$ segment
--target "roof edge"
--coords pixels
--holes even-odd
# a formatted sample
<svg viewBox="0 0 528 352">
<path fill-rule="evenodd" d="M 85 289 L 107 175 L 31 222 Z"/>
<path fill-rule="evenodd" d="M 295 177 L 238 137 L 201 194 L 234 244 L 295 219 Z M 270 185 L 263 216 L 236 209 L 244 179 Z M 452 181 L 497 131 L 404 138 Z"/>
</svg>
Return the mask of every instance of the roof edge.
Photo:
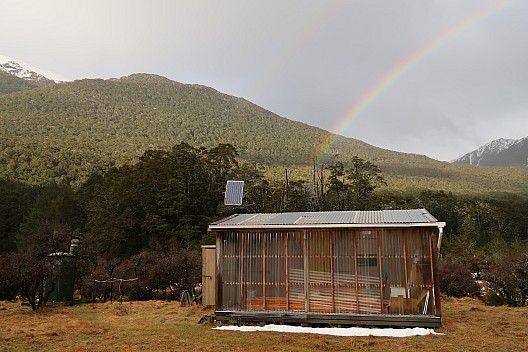
<svg viewBox="0 0 528 352">
<path fill-rule="evenodd" d="M 238 225 L 234 224 L 232 225 L 216 225 L 212 224 L 208 227 L 209 231 L 223 231 L 235 229 L 289 229 L 293 230 L 298 229 L 321 229 L 325 228 L 336 229 L 344 229 L 349 228 L 353 229 L 364 228 L 387 228 L 432 227 L 443 228 L 447 224 L 444 222 L 435 222 L 433 223 L 395 223 L 373 224 L 312 224 L 290 225 Z"/>
</svg>

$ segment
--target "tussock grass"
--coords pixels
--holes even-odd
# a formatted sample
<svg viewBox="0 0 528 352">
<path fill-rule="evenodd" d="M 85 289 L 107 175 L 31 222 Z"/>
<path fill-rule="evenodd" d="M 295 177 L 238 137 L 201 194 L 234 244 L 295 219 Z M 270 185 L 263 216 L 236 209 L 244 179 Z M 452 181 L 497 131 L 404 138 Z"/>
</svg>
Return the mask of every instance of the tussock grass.
<svg viewBox="0 0 528 352">
<path fill-rule="evenodd" d="M 155 301 L 141 302 L 84 304 L 67 307 L 48 307 L 36 312 L 18 303 L 0 302 L 0 351 L 181 351 L 185 350 L 200 351 L 342 351 L 480 351 L 526 351 L 528 344 L 528 308 L 490 307 L 475 299 L 445 299 L 443 303 L 444 315 L 444 326 L 437 331 L 445 334 L 404 338 L 366 337 L 333 337 L 324 335 L 220 331 L 211 329 L 214 325 L 197 323 L 203 315 L 213 314 L 213 310 L 200 307 L 181 307 L 177 302 Z"/>
</svg>

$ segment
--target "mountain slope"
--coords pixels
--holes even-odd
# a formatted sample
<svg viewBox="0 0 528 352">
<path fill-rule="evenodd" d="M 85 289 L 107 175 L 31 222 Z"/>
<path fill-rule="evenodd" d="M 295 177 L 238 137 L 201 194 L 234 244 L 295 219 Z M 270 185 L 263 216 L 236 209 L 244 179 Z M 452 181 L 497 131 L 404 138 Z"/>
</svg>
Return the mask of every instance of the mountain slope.
<svg viewBox="0 0 528 352">
<path fill-rule="evenodd" d="M 22 61 L 5 56 L 0 55 L 0 71 L 5 72 L 25 80 L 33 82 L 40 86 L 67 81 L 64 78 L 52 72 L 34 67 Z"/>
<path fill-rule="evenodd" d="M 500 152 L 494 162 L 494 166 L 514 166 L 518 165 L 523 166 L 528 166 L 528 137 L 526 137 L 518 140 L 508 148 Z"/>
<path fill-rule="evenodd" d="M 151 147 L 168 148 L 181 141 L 186 141 L 195 145 L 209 147 L 222 143 L 231 143 L 238 147 L 242 157 L 267 164 L 284 165 L 300 165 L 309 163 L 316 157 L 322 140 L 330 136 L 328 132 L 305 124 L 280 117 L 243 99 L 225 95 L 211 88 L 197 85 L 185 85 L 154 75 L 132 75 L 121 79 L 103 80 L 82 80 L 4 96 L 0 102 L 2 118 L 0 126 L 4 132 L 3 137 L 22 136 L 36 139 L 53 137 L 63 141 L 69 138 L 91 142 L 110 143 L 116 146 L 129 145 L 141 150 Z M 388 152 L 356 140 L 340 138 L 339 152 L 347 154 L 352 151 L 361 156 L 376 160 L 398 158 L 398 153 L 389 156 Z"/>
<path fill-rule="evenodd" d="M 39 85 L 31 81 L 25 80 L 16 76 L 6 72 L 0 71 L 0 94 L 16 92 L 24 90 L 31 89 L 38 87 Z"/>
<path fill-rule="evenodd" d="M 452 161 L 452 163 L 463 164 L 468 164 L 480 166 L 528 166 L 528 137 L 516 140 L 514 139 L 498 139 L 486 144 L 483 146 Z"/>
<path fill-rule="evenodd" d="M 13 59 L 0 55 L 0 94 L 9 93 L 31 89 L 56 83 L 57 81 L 51 79 L 38 72 L 34 71 L 31 66 L 24 64 L 20 64 Z"/>
<path fill-rule="evenodd" d="M 281 117 L 243 99 L 227 95 L 208 87 L 178 83 L 156 75 L 137 74 L 118 79 L 102 80 L 98 79 L 61 83 L 19 92 L 0 95 L 0 178 L 8 178 L 36 184 L 51 181 L 78 184 L 86 179 L 90 173 L 133 162 L 148 148 L 169 148 L 183 141 L 195 146 L 213 147 L 220 143 L 232 143 L 239 151 L 242 159 L 253 160 L 268 166 L 268 171 L 283 175 L 284 166 L 290 168 L 292 176 L 310 180 L 310 172 L 314 159 L 327 164 L 335 160 L 345 161 L 356 155 L 380 166 L 394 188 L 423 188 L 468 191 L 501 191 L 524 190 L 528 188 L 526 170 L 492 171 L 480 170 L 475 174 L 474 168 L 439 162 L 420 155 L 408 154 L 385 150 L 351 138 L 338 137 L 326 153 L 320 152 L 334 136 L 327 131 Z"/>
</svg>

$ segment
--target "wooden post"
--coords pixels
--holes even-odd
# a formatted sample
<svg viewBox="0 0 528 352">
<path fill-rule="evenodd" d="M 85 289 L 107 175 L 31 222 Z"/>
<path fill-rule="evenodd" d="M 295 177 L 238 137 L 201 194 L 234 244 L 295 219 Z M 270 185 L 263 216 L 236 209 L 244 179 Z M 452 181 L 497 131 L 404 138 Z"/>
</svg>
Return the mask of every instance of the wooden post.
<svg viewBox="0 0 528 352">
<path fill-rule="evenodd" d="M 382 272 L 381 251 L 381 236 L 380 232 L 384 230 L 378 230 L 380 231 L 376 231 L 377 235 L 378 255 L 377 253 L 378 261 L 379 272 L 380 292 L 380 312 L 384 314 L 383 307 L 383 276 Z"/>
<path fill-rule="evenodd" d="M 332 312 L 335 312 L 335 290 L 334 269 L 334 232 L 332 231 L 331 230 L 329 238 L 330 242 L 330 251 L 329 256 L 330 254 L 330 262 L 331 282 L 331 294 Z"/>
<path fill-rule="evenodd" d="M 434 281 L 433 285 L 434 295 L 435 309 L 435 313 L 434 311 L 435 316 L 441 317 L 442 315 L 441 302 L 440 296 L 439 279 L 438 264 L 437 260 L 438 256 L 437 250 L 434 246 L 432 247 L 433 255 L 432 260 L 431 261 L 433 265 L 433 273 Z"/>
<path fill-rule="evenodd" d="M 408 276 L 407 262 L 406 239 L 404 232 L 402 230 L 401 234 L 403 250 L 404 262 L 404 266 L 405 286 L 405 311 L 409 311 L 410 310 L 409 295 L 409 289 L 410 291 Z"/>
<path fill-rule="evenodd" d="M 307 235 L 306 230 L 303 230 L 303 240 L 304 262 L 304 284 L 305 306 L 305 312 L 309 312 L 310 303 L 309 300 L 309 269 L 308 246 Z"/>
<path fill-rule="evenodd" d="M 217 231 L 216 236 L 216 266 L 217 270 L 216 275 L 216 291 L 215 306 L 216 310 L 220 310 L 224 308 L 223 305 L 223 282 L 222 273 L 224 270 L 224 262 L 222 261 L 224 250 L 222 238 L 227 234 L 224 232 L 221 233 Z"/>
<path fill-rule="evenodd" d="M 359 290 L 358 279 L 358 269 L 357 264 L 358 266 L 357 255 L 357 232 L 352 232 L 353 247 L 354 253 L 354 258 L 355 278 L 355 285 L 356 303 L 356 307 L 357 313 L 360 313 L 359 304 L 359 295 L 358 288 Z"/>
<path fill-rule="evenodd" d="M 286 310 L 289 311 L 289 262 L 288 255 L 289 257 L 288 249 L 289 233 L 287 232 L 285 236 L 285 245 L 284 243 L 285 249 L 285 282 L 286 288 L 285 286 L 286 304 Z"/>
<path fill-rule="evenodd" d="M 240 309 L 242 310 L 244 309 L 246 305 L 245 298 L 244 275 L 245 274 L 244 269 L 245 265 L 244 261 L 245 251 L 245 233 L 239 233 L 240 239 L 240 293 Z"/>
<path fill-rule="evenodd" d="M 261 244 L 262 270 L 262 300 L 263 298 L 262 306 L 262 310 L 266 310 L 267 306 L 266 299 L 266 253 L 265 249 L 266 239 L 267 233 L 263 233 L 262 236 Z"/>
<path fill-rule="evenodd" d="M 429 264 L 431 268 L 431 282 L 433 285 L 433 289 L 430 291 L 432 291 L 433 297 L 432 301 L 436 303 L 435 301 L 436 293 L 435 295 L 435 290 L 436 282 L 434 276 L 435 271 L 434 269 L 433 260 L 437 260 L 436 259 L 433 255 L 433 236 L 428 233 L 427 231 L 427 235 L 429 244 Z M 426 309 L 426 313 L 428 311 L 427 310 L 428 306 Z"/>
</svg>

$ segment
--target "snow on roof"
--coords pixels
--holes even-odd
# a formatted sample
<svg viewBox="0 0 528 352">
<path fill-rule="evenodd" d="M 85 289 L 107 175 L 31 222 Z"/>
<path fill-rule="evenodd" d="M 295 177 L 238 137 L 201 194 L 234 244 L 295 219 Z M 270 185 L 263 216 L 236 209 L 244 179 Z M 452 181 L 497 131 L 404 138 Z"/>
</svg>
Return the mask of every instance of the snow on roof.
<svg viewBox="0 0 528 352">
<path fill-rule="evenodd" d="M 320 334 L 336 336 L 366 336 L 389 337 L 405 337 L 416 336 L 433 335 L 438 334 L 433 329 L 419 328 L 362 328 L 358 327 L 340 328 L 316 328 L 285 325 L 279 325 L 269 324 L 271 325 L 259 326 L 220 326 L 212 329 L 222 330 L 248 332 L 273 332 L 296 333 L 305 333 Z"/>
</svg>

